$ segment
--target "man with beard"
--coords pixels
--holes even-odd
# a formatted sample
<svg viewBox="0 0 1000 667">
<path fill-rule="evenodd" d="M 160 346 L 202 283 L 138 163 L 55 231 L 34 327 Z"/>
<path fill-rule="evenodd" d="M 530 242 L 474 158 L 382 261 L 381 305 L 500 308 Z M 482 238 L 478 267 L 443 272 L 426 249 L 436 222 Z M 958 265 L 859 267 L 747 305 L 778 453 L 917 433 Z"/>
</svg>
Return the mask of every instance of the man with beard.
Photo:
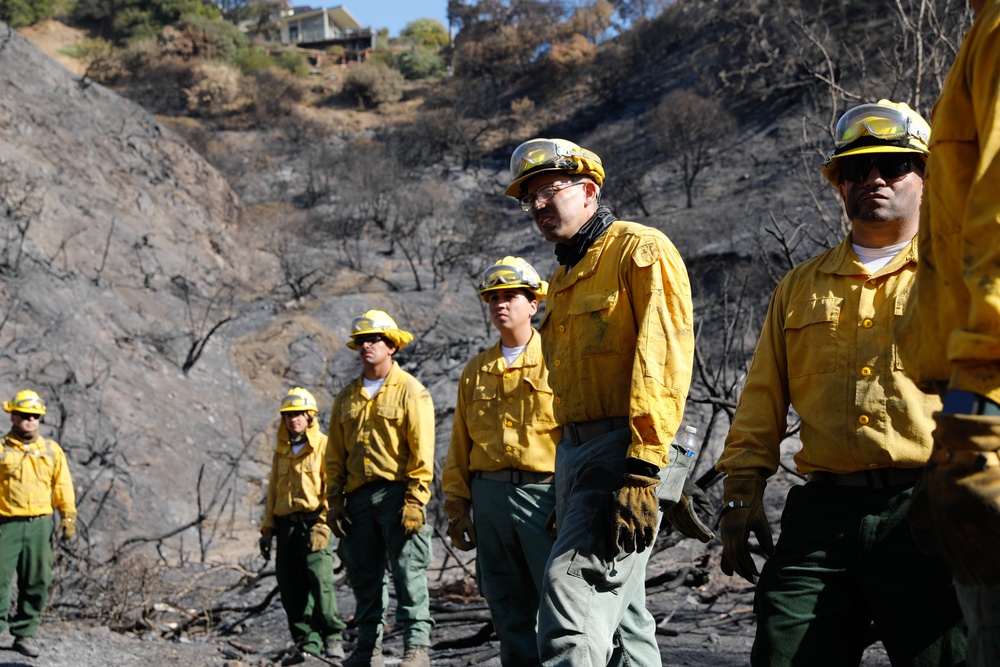
<svg viewBox="0 0 1000 667">
<path fill-rule="evenodd" d="M 755 583 L 758 573 L 747 544 L 751 532 L 770 558 L 763 567 L 754 597 L 757 629 L 750 662 L 754 666 L 858 665 L 874 626 L 893 665 L 961 665 L 965 658 L 964 624 L 944 561 L 921 552 L 905 516 L 919 472 L 931 453 L 932 411 L 941 405 L 936 396 L 922 393 L 903 371 L 894 327 L 904 308 L 915 273 L 923 173 L 930 135 L 928 123 L 905 104 L 883 100 L 849 109 L 835 128 L 835 145 L 822 170 L 839 192 L 852 228 L 841 244 L 797 266 L 776 286 L 718 468 L 726 474 L 720 529 L 723 541 L 722 570 Z M 780 539 L 774 548 L 763 502 L 766 480 L 777 471 L 790 406 L 801 417 L 801 447 L 793 459 L 807 483 L 791 488 L 782 514 Z"/>
</svg>

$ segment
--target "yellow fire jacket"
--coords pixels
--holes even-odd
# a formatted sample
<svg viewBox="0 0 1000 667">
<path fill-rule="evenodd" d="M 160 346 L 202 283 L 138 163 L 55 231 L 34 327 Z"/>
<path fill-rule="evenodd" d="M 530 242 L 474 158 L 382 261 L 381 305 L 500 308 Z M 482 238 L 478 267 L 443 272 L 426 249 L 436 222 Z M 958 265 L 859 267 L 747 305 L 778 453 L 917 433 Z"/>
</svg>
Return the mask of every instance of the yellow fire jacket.
<svg viewBox="0 0 1000 667">
<path fill-rule="evenodd" d="M 430 500 L 430 486 L 433 476 L 435 425 L 434 409 L 430 394 L 421 383 L 394 362 L 384 384 L 374 399 L 369 397 L 360 375 L 339 393 L 334 402 L 332 410 L 326 461 L 329 496 L 349 493 L 374 480 L 405 481 L 407 485 L 406 502 L 424 505 Z"/>
<path fill-rule="evenodd" d="M 928 460 L 931 448 L 932 412 L 941 408 L 938 397 L 921 392 L 903 371 L 894 327 L 903 311 L 917 266 L 917 245 L 915 240 L 879 271 L 869 275 L 852 250 L 849 237 L 840 245 L 795 267 L 776 287 L 717 470 L 731 474 L 754 471 L 769 477 L 778 467 L 780 443 L 786 433 L 789 404 L 801 418 L 801 450 L 793 457 L 801 475 L 822 470 L 841 474 L 884 467 L 917 468 Z"/>
<path fill-rule="evenodd" d="M 548 383 L 548 373 L 543 360 L 540 336 L 535 332 L 521 355 L 507 368 L 499 342 L 469 361 L 461 376 L 450 444 L 442 477 L 442 490 L 450 497 L 471 499 L 470 473 L 477 471 L 495 471 L 508 468 L 549 474 L 554 471 L 555 453 L 560 434 L 553 412 L 553 395 Z"/>
<path fill-rule="evenodd" d="M 273 456 L 261 533 L 266 536 L 274 533 L 276 516 L 288 516 L 295 513 L 320 512 L 318 522 L 325 523 L 327 512 L 325 458 L 328 438 L 321 432 L 318 421 L 314 418 L 305 433 L 306 441 L 298 454 L 293 453 L 285 423 L 281 423 L 278 429 L 276 446 Z"/>
<path fill-rule="evenodd" d="M 23 443 L 10 432 L 5 437 L 0 455 L 0 517 L 26 517 L 50 514 L 57 508 L 64 519 L 76 519 L 75 493 L 65 453 L 55 441 L 39 436 L 31 443 Z"/>
<path fill-rule="evenodd" d="M 555 416 L 559 425 L 628 416 L 633 439 L 626 455 L 662 467 L 668 462 L 668 449 L 681 421 L 692 372 L 694 343 L 691 291 L 685 265 L 673 244 L 658 230 L 631 222 L 616 221 L 573 268 L 558 267 L 551 281 L 545 315 L 539 329 L 555 399 Z"/>
<path fill-rule="evenodd" d="M 1000 180 L 1000 96 L 996 85 L 1000 77 L 1000 2 L 987 0 L 955 59 L 933 111 L 930 151 L 923 194 L 919 237 L 921 257 L 910 305 L 900 324 L 900 342 L 908 370 L 923 387 L 934 381 L 950 381 L 950 387 L 975 392 L 1000 402 Z"/>
</svg>

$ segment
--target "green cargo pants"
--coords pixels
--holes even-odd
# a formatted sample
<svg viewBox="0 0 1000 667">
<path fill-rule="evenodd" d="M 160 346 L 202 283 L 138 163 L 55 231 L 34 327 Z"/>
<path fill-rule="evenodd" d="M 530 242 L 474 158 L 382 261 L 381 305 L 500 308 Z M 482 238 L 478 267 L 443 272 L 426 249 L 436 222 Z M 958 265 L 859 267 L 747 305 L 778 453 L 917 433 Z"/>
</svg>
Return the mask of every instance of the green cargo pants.
<svg viewBox="0 0 1000 667">
<path fill-rule="evenodd" d="M 396 618 L 398 626 L 403 629 L 404 646 L 429 646 L 432 626 L 426 570 L 431 562 L 431 527 L 425 524 L 419 533 L 407 537 L 401 527 L 401 515 L 406 487 L 403 482 L 371 482 L 346 495 L 346 510 L 351 521 L 346 538 L 340 540 L 340 554 L 348 568 L 348 578 L 357 602 L 355 617 L 358 628 L 358 641 L 376 642 L 381 640 L 388 601 L 386 574 L 387 564 L 392 576 L 397 599 Z"/>
<path fill-rule="evenodd" d="M 323 550 L 312 552 L 309 545 L 310 530 L 315 520 L 301 520 L 304 515 L 294 514 L 288 517 L 276 517 L 276 576 L 292 639 L 299 650 L 320 656 L 324 648 L 324 640 L 328 637 L 340 639 L 346 624 L 338 618 L 335 593 L 332 550 L 329 545 Z"/>
<path fill-rule="evenodd" d="M 53 527 L 52 514 L 23 520 L 19 519 L 0 524 L 0 608 L 4 613 L 0 618 L 0 631 L 7 620 L 6 611 L 10 609 L 12 577 L 16 571 L 18 582 L 18 596 L 16 610 L 9 622 L 11 635 L 29 637 L 34 636 L 40 622 L 40 617 L 46 603 L 52 579 L 52 556 L 51 539 Z"/>
<path fill-rule="evenodd" d="M 779 667 L 797 665 L 858 665 L 865 648 L 872 622 L 893 666 L 947 666 L 964 664 L 966 654 L 965 627 L 947 566 L 941 559 L 923 554 L 917 546 L 905 516 L 912 492 L 910 485 L 876 489 L 811 482 L 790 490 L 781 519 L 782 531 L 774 552 L 763 568 L 755 597 L 757 631 L 750 662 L 755 666 Z"/>
<path fill-rule="evenodd" d="M 472 482 L 472 502 L 477 540 L 477 576 L 480 589 L 489 605 L 497 634 L 500 640 L 501 664 L 505 667 L 537 667 L 540 663 L 537 645 L 536 623 L 545 566 L 554 540 L 545 529 L 545 522 L 555 504 L 555 490 L 552 484 L 513 484 L 508 482 L 475 478 Z"/>
</svg>

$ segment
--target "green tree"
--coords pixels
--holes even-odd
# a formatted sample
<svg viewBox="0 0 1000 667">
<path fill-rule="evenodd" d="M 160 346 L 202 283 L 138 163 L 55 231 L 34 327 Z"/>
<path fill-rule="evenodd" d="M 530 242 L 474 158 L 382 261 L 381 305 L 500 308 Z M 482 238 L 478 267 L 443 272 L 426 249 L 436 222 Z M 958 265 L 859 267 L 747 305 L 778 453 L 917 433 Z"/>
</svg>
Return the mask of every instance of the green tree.
<svg viewBox="0 0 1000 667">
<path fill-rule="evenodd" d="M 212 20 L 221 20 L 221 13 L 215 5 L 197 0 L 78 0 L 72 16 L 76 21 L 96 25 L 102 36 L 109 38 L 120 44 L 138 38 L 155 36 L 163 27 L 179 22 L 182 17 L 189 16 Z"/>
<path fill-rule="evenodd" d="M 438 50 L 449 45 L 449 36 L 446 28 L 441 22 L 430 18 L 420 18 L 408 23 L 399 35 L 417 46 L 432 50 Z"/>
<path fill-rule="evenodd" d="M 15 28 L 30 25 L 49 17 L 53 14 L 54 0 L 0 0 L 0 19 Z"/>
<path fill-rule="evenodd" d="M 406 79 L 413 80 L 444 76 L 445 69 L 444 62 L 441 56 L 433 51 L 423 48 L 416 48 L 400 53 L 397 58 L 398 67 Z"/>
<path fill-rule="evenodd" d="M 286 51 L 277 57 L 277 65 L 298 77 L 303 77 L 307 75 L 308 71 L 308 64 L 304 54 L 297 51 Z"/>
</svg>

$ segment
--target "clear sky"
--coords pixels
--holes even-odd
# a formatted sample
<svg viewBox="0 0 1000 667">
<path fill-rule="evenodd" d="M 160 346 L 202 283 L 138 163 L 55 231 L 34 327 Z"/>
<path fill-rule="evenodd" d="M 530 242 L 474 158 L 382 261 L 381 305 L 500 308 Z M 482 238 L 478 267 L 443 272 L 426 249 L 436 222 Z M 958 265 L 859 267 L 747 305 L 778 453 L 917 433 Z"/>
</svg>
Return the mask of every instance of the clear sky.
<svg viewBox="0 0 1000 667">
<path fill-rule="evenodd" d="M 390 37 L 397 37 L 407 23 L 420 18 L 432 18 L 438 20 L 447 28 L 447 0 L 327 0 L 321 5 L 312 3 L 314 7 L 319 6 L 334 7 L 342 4 L 363 26 L 375 29 L 388 28 Z"/>
</svg>

